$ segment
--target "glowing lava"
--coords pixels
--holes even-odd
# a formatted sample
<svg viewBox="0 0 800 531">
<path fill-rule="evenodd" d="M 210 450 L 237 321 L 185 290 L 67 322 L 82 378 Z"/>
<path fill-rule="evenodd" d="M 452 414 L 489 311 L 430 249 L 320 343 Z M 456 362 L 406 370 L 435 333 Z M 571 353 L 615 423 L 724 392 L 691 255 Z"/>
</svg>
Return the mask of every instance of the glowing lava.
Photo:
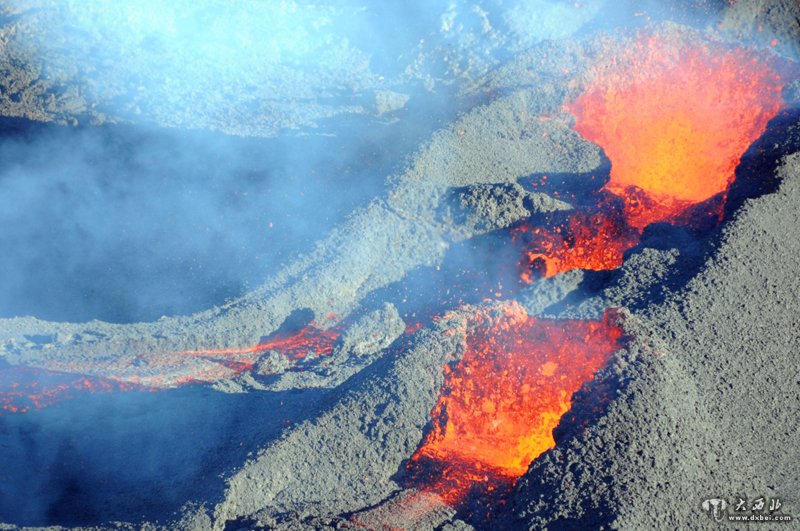
<svg viewBox="0 0 800 531">
<path fill-rule="evenodd" d="M 32 410 L 41 409 L 65 401 L 81 394 L 91 394 L 138 390 L 143 389 L 135 385 L 92 376 L 65 373 L 30 367 L 9 366 L 0 368 L 0 413 L 26 413 Z"/>
<path fill-rule="evenodd" d="M 439 494 L 447 503 L 457 506 L 474 487 L 485 483 L 490 491 L 499 483 L 512 483 L 526 471 L 531 461 L 555 444 L 552 433 L 561 417 L 570 407 L 572 394 L 597 371 L 616 350 L 622 331 L 613 322 L 612 312 L 607 312 L 602 321 L 541 320 L 531 317 L 516 302 L 503 306 L 503 315 L 493 316 L 483 309 L 476 312 L 466 339 L 467 351 L 454 368 L 446 367 L 443 391 L 432 413 L 434 428 L 411 459 L 409 467 L 412 486 Z"/>
<path fill-rule="evenodd" d="M 639 38 L 620 54 L 596 67 L 584 92 L 565 108 L 576 117 L 575 131 L 603 147 L 612 164 L 609 182 L 596 194 L 597 204 L 554 227 L 523 224 L 512 231 L 513 237 L 525 243 L 519 275 L 525 284 L 540 276 L 549 277 L 572 269 L 609 270 L 622 265 L 624 252 L 637 244 L 643 227 L 655 222 L 687 223 L 690 218 L 687 214 L 699 205 L 712 212 L 722 206 L 741 156 L 765 130 L 767 124 L 782 107 L 781 78 L 762 55 L 750 50 L 713 43 L 692 46 L 667 36 L 656 35 Z M 621 203 L 621 212 L 611 206 L 614 200 Z"/>
<path fill-rule="evenodd" d="M 598 69 L 584 92 L 566 108 L 578 118 L 574 129 L 585 138 L 602 146 L 612 163 L 610 180 L 606 186 L 607 191 L 626 199 L 626 219 L 630 226 L 640 229 L 653 222 L 673 220 L 686 208 L 726 191 L 734 178 L 734 171 L 743 153 L 764 131 L 769 120 L 775 116 L 782 106 L 781 78 L 761 56 L 750 50 L 713 43 L 691 46 L 666 36 L 656 35 L 640 38 L 611 64 Z"/>
<path fill-rule="evenodd" d="M 564 224 L 552 228 L 528 225 L 522 225 L 512 230 L 513 238 L 524 240 L 526 249 L 520 262 L 521 278 L 524 283 L 532 283 L 535 272 L 547 278 L 573 269 L 602 270 L 614 269 L 622 264 L 624 252 L 638 243 L 639 234 L 628 226 L 621 217 L 601 210 L 593 214 L 578 213 L 570 217 Z"/>
<path fill-rule="evenodd" d="M 0 367 L 0 410 L 12 413 L 21 413 L 49 406 L 85 393 L 107 393 L 121 391 L 155 391 L 194 383 L 211 383 L 236 376 L 253 369 L 255 364 L 264 353 L 274 351 L 283 356 L 291 363 L 296 363 L 313 353 L 316 357 L 330 355 L 340 334 L 338 329 L 321 330 L 311 323 L 292 333 L 276 333 L 258 345 L 242 348 L 193 350 L 174 352 L 153 352 L 140 355 L 132 360 L 126 358 L 115 360 L 82 360 L 78 363 L 53 361 L 48 364 L 51 370 L 21 366 Z"/>
<path fill-rule="evenodd" d="M 253 354 L 259 355 L 272 349 L 290 360 L 304 359 L 311 351 L 317 356 L 328 355 L 332 353 L 334 342 L 339 338 L 340 334 L 338 330 L 331 329 L 327 330 L 319 329 L 311 323 L 291 334 L 277 333 L 265 341 L 254 346 L 237 349 L 224 349 L 192 350 L 180 352 L 184 355 L 203 356 L 215 359 L 222 358 L 222 359 L 241 356 L 252 358 Z"/>
<path fill-rule="evenodd" d="M 265 352 L 274 351 L 294 363 L 305 358 L 311 353 L 317 356 L 326 356 L 332 353 L 336 341 L 340 336 L 340 331 L 336 329 L 322 330 L 311 323 L 291 333 L 281 332 L 276 333 L 257 345 L 241 348 L 206 349 L 154 354 L 141 356 L 142 363 L 132 371 L 127 366 L 123 372 L 113 376 L 122 380 L 163 388 L 193 383 L 208 383 L 236 376 L 244 372 L 253 370 L 254 365 Z"/>
</svg>

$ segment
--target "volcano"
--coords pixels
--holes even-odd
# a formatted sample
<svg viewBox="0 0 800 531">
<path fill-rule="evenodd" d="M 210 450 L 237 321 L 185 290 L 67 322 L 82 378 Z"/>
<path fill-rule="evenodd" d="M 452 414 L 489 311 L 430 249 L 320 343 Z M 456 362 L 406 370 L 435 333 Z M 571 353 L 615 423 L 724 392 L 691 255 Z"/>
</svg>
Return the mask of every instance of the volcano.
<svg viewBox="0 0 800 531">
<path fill-rule="evenodd" d="M 2 3 L 1 186 L 8 203 L 0 334 L 0 527 L 223 529 L 704 529 L 721 523 L 794 521 L 796 511 L 799 389 L 793 362 L 799 327 L 800 141 L 800 12 L 793 2 L 504 2 L 464 2 L 404 9 L 335 3 L 266 5 L 177 2 L 175 8 L 123 2 L 116 12 L 93 0 L 84 5 L 34 0 Z"/>
</svg>

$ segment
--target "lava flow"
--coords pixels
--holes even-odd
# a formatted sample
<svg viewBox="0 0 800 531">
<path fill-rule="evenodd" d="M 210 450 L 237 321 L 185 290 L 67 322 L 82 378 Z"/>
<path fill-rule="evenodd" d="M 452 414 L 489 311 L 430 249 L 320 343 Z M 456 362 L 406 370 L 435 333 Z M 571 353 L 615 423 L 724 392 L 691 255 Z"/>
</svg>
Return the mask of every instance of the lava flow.
<svg viewBox="0 0 800 531">
<path fill-rule="evenodd" d="M 330 355 L 340 334 L 339 328 L 334 328 L 326 330 L 318 328 L 312 322 L 302 328 L 288 332 L 276 332 L 257 345 L 241 348 L 205 349 L 153 354 L 142 357 L 144 363 L 131 374 L 127 368 L 124 374 L 116 375 L 119 379 L 155 387 L 163 388 L 194 383 L 208 383 L 234 377 L 244 372 L 253 370 L 256 363 L 262 355 L 270 351 L 275 351 L 290 363 L 295 363 L 312 353 L 316 356 Z"/>
<path fill-rule="evenodd" d="M 143 389 L 133 384 L 120 382 L 104 378 L 52 371 L 33 367 L 5 366 L 0 369 L 0 413 L 26 413 L 30 411 L 44 408 L 86 393 L 92 394 L 139 390 Z"/>
<path fill-rule="evenodd" d="M 21 366 L 0 367 L 0 410 L 10 413 L 21 413 L 50 406 L 83 394 L 107 393 L 121 391 L 154 391 L 195 383 L 209 383 L 233 377 L 254 369 L 254 365 L 263 354 L 273 351 L 286 358 L 289 364 L 296 363 L 313 352 L 316 357 L 330 355 L 340 334 L 339 329 L 321 330 L 311 323 L 295 331 L 276 333 L 257 345 L 243 348 L 192 350 L 176 352 L 149 353 L 138 356 L 133 363 L 124 360 L 118 363 L 106 360 L 95 363 L 84 361 L 78 364 L 51 362 L 51 370 Z"/>
<path fill-rule="evenodd" d="M 466 353 L 455 367 L 445 367 L 445 380 L 442 393 L 432 412 L 434 427 L 409 462 L 410 486 L 437 493 L 450 505 L 458 507 L 470 496 L 508 487 L 526 471 L 531 461 L 555 444 L 552 432 L 562 416 L 570 407 L 572 394 L 598 370 L 617 349 L 623 331 L 614 323 L 614 312 L 608 310 L 601 321 L 544 320 L 531 317 L 517 303 L 507 303 L 498 317 L 484 308 L 477 311 L 472 319 L 466 341 Z"/>
<path fill-rule="evenodd" d="M 747 49 L 714 43 L 690 46 L 661 35 L 641 36 L 621 53 L 596 68 L 583 92 L 565 108 L 576 117 L 575 130 L 585 138 L 601 145 L 611 162 L 610 180 L 598 194 L 591 213 L 579 213 L 556 228 L 523 225 L 515 229 L 515 237 L 525 242 L 526 250 L 520 264 L 522 281 L 529 284 L 537 274 L 547 277 L 572 269 L 607 270 L 620 266 L 624 252 L 637 244 L 643 227 L 655 222 L 688 223 L 687 210 L 702 203 L 720 210 L 740 159 L 749 146 L 764 132 L 767 124 L 782 107 L 781 78 L 764 55 Z M 613 215 L 609 206 L 615 201 L 621 201 L 621 212 Z"/>
<path fill-rule="evenodd" d="M 224 365 L 240 364 L 245 368 L 241 370 L 251 370 L 254 362 L 263 353 L 269 351 L 275 351 L 284 356 L 291 361 L 296 361 L 304 358 L 311 352 L 318 356 L 328 355 L 332 353 L 334 342 L 341 336 L 337 329 L 322 330 L 311 323 L 292 333 L 275 333 L 267 340 L 254 346 L 242 348 L 197 350 L 182 351 L 180 354 L 188 356 L 199 356 L 215 360 Z"/>
<path fill-rule="evenodd" d="M 520 267 L 520 277 L 524 283 L 529 284 L 534 280 L 536 273 L 547 278 L 575 269 L 602 270 L 614 269 L 622 264 L 624 252 L 638 243 L 639 233 L 628 225 L 620 214 L 615 214 L 608 208 L 600 208 L 590 214 L 581 212 L 573 215 L 562 225 L 547 227 L 524 224 L 513 229 L 513 238 L 523 240 L 526 248 Z"/>
</svg>

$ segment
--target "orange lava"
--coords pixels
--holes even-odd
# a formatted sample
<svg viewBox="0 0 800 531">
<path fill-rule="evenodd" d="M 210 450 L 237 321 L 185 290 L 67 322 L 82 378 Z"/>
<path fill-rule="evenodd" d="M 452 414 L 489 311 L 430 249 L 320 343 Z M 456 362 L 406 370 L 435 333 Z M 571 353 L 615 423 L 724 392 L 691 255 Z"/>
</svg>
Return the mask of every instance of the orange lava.
<svg viewBox="0 0 800 531">
<path fill-rule="evenodd" d="M 413 486 L 439 494 L 447 503 L 457 506 L 476 484 L 515 481 L 538 455 L 554 446 L 553 431 L 562 416 L 570 407 L 572 394 L 597 371 L 616 350 L 622 331 L 614 324 L 611 312 L 607 312 L 602 321 L 543 320 L 531 317 L 517 303 L 508 303 L 500 317 L 491 317 L 482 309 L 476 313 L 467 336 L 467 350 L 461 361 L 454 368 L 446 367 L 443 391 L 431 415 L 435 425 L 419 449 L 411 458 L 409 468 Z"/>
<path fill-rule="evenodd" d="M 87 393 L 91 394 L 138 390 L 143 389 L 132 384 L 118 382 L 104 378 L 59 372 L 36 368 L 16 366 L 0 368 L 0 413 L 23 413 L 44 408 Z"/>
<path fill-rule="evenodd" d="M 622 264 L 624 252 L 638 243 L 639 234 L 628 226 L 623 220 L 601 211 L 591 215 L 580 213 L 574 215 L 562 226 L 549 228 L 524 224 L 512 230 L 513 239 L 521 239 L 525 241 L 525 250 L 520 263 L 521 278 L 524 283 L 531 283 L 535 278 L 535 272 L 546 278 L 575 269 L 582 269 L 599 271 L 614 269 Z"/>
<path fill-rule="evenodd" d="M 269 351 L 275 351 L 295 363 L 313 353 L 317 356 L 330 355 L 340 334 L 339 329 L 321 330 L 312 323 L 292 333 L 275 334 L 258 345 L 242 348 L 191 350 L 176 352 L 152 352 L 139 355 L 133 360 L 127 358 L 94 360 L 90 359 L 68 362 L 52 361 L 48 363 L 49 369 L 18 366 L 0 369 L 0 408 L 5 412 L 20 413 L 48 406 L 76 396 L 81 392 L 99 393 L 132 390 L 153 391 L 198 383 L 210 383 L 234 377 L 251 370 L 262 355 Z"/>
<path fill-rule="evenodd" d="M 327 330 L 316 328 L 312 323 L 291 334 L 277 334 L 267 341 L 250 347 L 240 348 L 195 350 L 183 351 L 183 355 L 207 356 L 216 358 L 221 357 L 223 358 L 259 354 L 272 350 L 276 351 L 292 360 L 304 359 L 312 350 L 316 355 L 328 355 L 332 353 L 334 343 L 340 336 L 338 330 L 331 329 Z"/>
<path fill-rule="evenodd" d="M 575 130 L 585 138 L 602 146 L 613 165 L 607 191 L 626 199 L 640 191 L 645 201 L 626 201 L 626 219 L 630 226 L 640 229 L 653 222 L 674 220 L 686 208 L 726 191 L 734 178 L 734 171 L 743 153 L 764 131 L 768 122 L 782 107 L 781 78 L 761 55 L 749 50 L 711 42 L 693 46 L 662 35 L 651 35 L 637 40 L 611 63 L 598 68 L 585 91 L 574 101 L 567 105 L 567 111 L 577 116 Z"/>
<path fill-rule="evenodd" d="M 637 244 L 643 227 L 656 222 L 688 224 L 695 207 L 700 206 L 712 214 L 721 208 L 741 157 L 783 105 L 781 93 L 782 79 L 764 55 L 747 49 L 708 42 L 691 46 L 681 39 L 663 35 L 641 36 L 628 47 L 596 66 L 583 93 L 565 107 L 576 116 L 575 131 L 602 147 L 612 163 L 609 182 L 598 192 L 598 204 L 591 207 L 591 213 L 579 212 L 557 227 L 523 225 L 514 229 L 512 235 L 526 244 L 519 264 L 522 283 L 530 283 L 540 276 L 549 277 L 572 269 L 609 270 L 622 265 L 624 252 Z M 622 202 L 621 213 L 609 207 L 612 197 Z"/>
<path fill-rule="evenodd" d="M 340 336 L 340 331 L 336 329 L 322 330 L 311 323 L 294 332 L 274 334 L 263 342 L 253 346 L 241 348 L 204 349 L 146 355 L 141 357 L 146 361 L 143 365 L 147 370 L 142 371 L 138 370 L 129 375 L 116 374 L 115 378 L 156 387 L 170 387 L 193 383 L 208 383 L 236 376 L 253 369 L 254 365 L 263 354 L 269 351 L 276 351 L 293 363 L 306 358 L 312 351 L 315 356 L 326 356 L 332 353 L 336 341 Z"/>
</svg>

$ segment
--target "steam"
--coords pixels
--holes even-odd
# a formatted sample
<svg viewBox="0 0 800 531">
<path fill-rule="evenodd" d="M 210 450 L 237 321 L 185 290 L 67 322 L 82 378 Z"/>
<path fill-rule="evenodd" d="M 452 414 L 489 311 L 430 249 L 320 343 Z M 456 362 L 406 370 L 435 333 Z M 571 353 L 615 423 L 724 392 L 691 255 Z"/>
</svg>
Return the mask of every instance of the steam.
<svg viewBox="0 0 800 531">
<path fill-rule="evenodd" d="M 24 139 L 9 137 L 0 140 L 0 196 L 6 199 L 0 213 L 0 246 L 9 251 L 0 255 L 0 316 L 28 315 L 57 320 L 86 320 L 97 318 L 120 322 L 157 319 L 160 315 L 189 313 L 218 304 L 256 284 L 294 253 L 306 249 L 347 212 L 381 189 L 381 180 L 353 166 L 350 158 L 357 145 L 339 151 L 339 141 L 311 137 L 295 143 L 316 153 L 305 160 L 298 151 L 282 149 L 292 142 L 277 140 L 256 142 L 219 135 L 111 126 L 73 129 L 38 127 Z M 342 174 L 353 185 L 349 194 L 331 194 L 331 188 L 342 184 Z"/>
<path fill-rule="evenodd" d="M 0 477 L 0 519 L 22 525 L 43 525 L 49 522 L 64 525 L 98 524 L 113 521 L 165 521 L 189 499 L 209 500 L 221 493 L 224 487 L 221 472 L 244 461 L 249 450 L 279 434 L 288 419 L 298 421 L 311 412 L 318 394 L 312 391 L 300 395 L 287 393 L 227 394 L 192 386 L 167 393 L 119 393 L 66 402 L 57 408 L 48 408 L 33 414 L 0 416 L 3 465 Z M 258 424 L 253 422 L 253 410 L 260 411 Z M 235 437 L 220 436 L 235 433 Z"/>
<path fill-rule="evenodd" d="M 20 114 L 42 112 L 59 122 L 96 124 L 67 129 L 6 120 L 5 128 L 18 131 L 0 139 L 0 196 L 6 200 L 0 215 L 0 244 L 9 251 L 0 256 L 0 317 L 31 315 L 49 320 L 84 321 L 95 318 L 115 322 L 145 321 L 202 310 L 248 291 L 297 253 L 305 251 L 355 207 L 382 193 L 385 178 L 459 106 L 449 96 L 462 84 L 488 71 L 509 51 L 523 49 L 543 39 L 566 37 L 590 21 L 604 3 L 596 0 L 580 4 L 551 0 L 530 3 L 454 2 L 437 8 L 421 1 L 400 7 L 376 7 L 358 3 L 252 2 L 134 0 L 110 4 L 104 0 L 27 1 L 5 8 L 33 29 L 16 37 L 52 94 L 42 110 L 21 109 Z"/>
</svg>

